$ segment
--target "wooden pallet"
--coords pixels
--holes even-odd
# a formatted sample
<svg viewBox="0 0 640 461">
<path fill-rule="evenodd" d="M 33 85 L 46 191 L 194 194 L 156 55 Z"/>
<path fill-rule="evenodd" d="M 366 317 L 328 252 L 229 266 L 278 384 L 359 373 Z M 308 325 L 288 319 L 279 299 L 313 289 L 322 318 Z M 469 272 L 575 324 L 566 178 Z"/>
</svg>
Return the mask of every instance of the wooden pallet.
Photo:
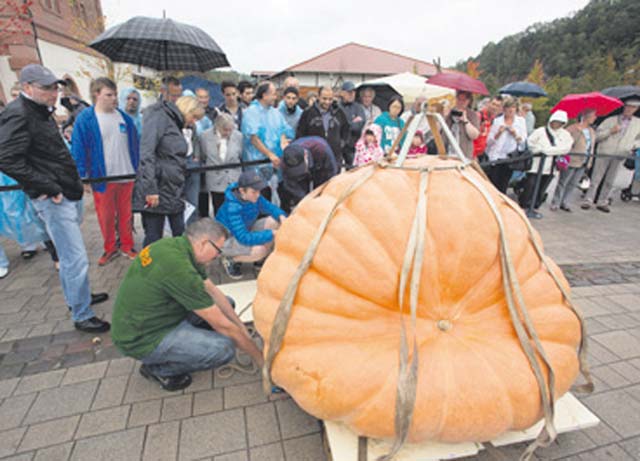
<svg viewBox="0 0 640 461">
<path fill-rule="evenodd" d="M 454 459 L 476 455 L 485 448 L 483 444 L 474 442 L 454 444 L 445 444 L 434 442 L 428 442 L 420 445 L 407 444 L 396 457 L 395 461 L 436 461 Z M 599 423 L 599 419 L 571 394 L 567 393 L 556 402 L 556 410 L 555 423 L 558 433 L 564 433 L 594 427 Z M 331 461 L 358 461 L 358 436 L 342 424 L 328 421 L 324 421 L 326 443 Z M 509 432 L 490 442 L 496 447 L 514 444 L 535 439 L 543 425 L 541 421 L 527 430 Z M 388 441 L 369 439 L 368 444 L 368 460 L 374 460 L 378 457 L 389 452 L 391 445 Z"/>
</svg>

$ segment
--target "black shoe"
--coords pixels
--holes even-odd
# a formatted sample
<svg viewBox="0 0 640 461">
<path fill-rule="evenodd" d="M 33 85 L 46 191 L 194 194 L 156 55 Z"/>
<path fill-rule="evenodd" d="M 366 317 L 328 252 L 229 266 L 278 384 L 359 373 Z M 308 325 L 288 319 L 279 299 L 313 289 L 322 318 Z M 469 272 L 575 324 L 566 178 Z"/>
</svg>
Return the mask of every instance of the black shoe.
<svg viewBox="0 0 640 461">
<path fill-rule="evenodd" d="M 560 205 L 560 209 L 566 212 L 572 212 L 571 208 L 565 205 Z"/>
<path fill-rule="evenodd" d="M 108 300 L 109 296 L 107 293 L 92 293 L 91 296 L 91 305 L 99 304 L 104 302 Z"/>
<path fill-rule="evenodd" d="M 140 368 L 140 374 L 144 377 L 149 380 L 155 381 L 160 384 L 163 389 L 169 391 L 176 391 L 187 388 L 192 382 L 191 374 L 184 374 L 166 377 L 162 377 L 154 374 L 143 364 Z"/>
<path fill-rule="evenodd" d="M 77 330 L 89 333 L 100 333 L 105 332 L 110 330 L 110 323 L 97 318 L 96 316 L 91 318 L 80 322 L 75 322 L 74 325 Z"/>
<path fill-rule="evenodd" d="M 243 278 L 241 263 L 235 262 L 229 258 L 223 257 L 221 261 L 226 273 L 230 278 L 234 280 L 238 280 Z"/>
<path fill-rule="evenodd" d="M 31 259 L 36 255 L 37 251 L 38 250 L 35 250 L 31 251 L 22 251 L 21 254 L 22 258 L 26 260 L 30 260 Z"/>
</svg>

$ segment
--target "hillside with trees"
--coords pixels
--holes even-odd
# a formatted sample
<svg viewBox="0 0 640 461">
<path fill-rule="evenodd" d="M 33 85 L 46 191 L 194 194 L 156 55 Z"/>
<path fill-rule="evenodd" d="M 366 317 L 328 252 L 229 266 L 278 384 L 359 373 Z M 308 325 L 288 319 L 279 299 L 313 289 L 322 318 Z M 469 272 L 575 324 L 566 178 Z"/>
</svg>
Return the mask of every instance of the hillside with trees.
<svg viewBox="0 0 640 461">
<path fill-rule="evenodd" d="M 543 85 L 550 97 L 536 101 L 536 112 L 548 110 L 565 94 L 600 90 L 607 87 L 624 84 L 640 84 L 640 0 L 591 0 L 589 4 L 571 16 L 544 23 L 534 24 L 522 32 L 505 38 L 498 42 L 485 45 L 478 56 L 458 63 L 457 68 L 461 70 L 474 70 L 492 92 L 512 81 L 527 80 Z"/>
</svg>

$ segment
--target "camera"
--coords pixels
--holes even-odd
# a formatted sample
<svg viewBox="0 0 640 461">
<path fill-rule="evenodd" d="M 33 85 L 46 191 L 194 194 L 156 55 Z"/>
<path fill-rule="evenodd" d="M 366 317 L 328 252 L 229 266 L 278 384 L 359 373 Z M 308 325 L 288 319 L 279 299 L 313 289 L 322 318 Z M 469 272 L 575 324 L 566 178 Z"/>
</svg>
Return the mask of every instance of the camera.
<svg viewBox="0 0 640 461">
<path fill-rule="evenodd" d="M 454 117 L 462 117 L 463 113 L 463 112 L 457 109 L 452 109 L 451 112 L 451 116 Z"/>
</svg>

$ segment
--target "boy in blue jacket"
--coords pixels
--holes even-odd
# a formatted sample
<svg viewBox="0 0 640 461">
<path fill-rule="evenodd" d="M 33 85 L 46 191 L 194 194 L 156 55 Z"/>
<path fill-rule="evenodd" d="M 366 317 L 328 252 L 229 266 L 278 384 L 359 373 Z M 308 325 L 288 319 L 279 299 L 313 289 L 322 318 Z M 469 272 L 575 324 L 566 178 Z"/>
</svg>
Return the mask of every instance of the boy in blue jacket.
<svg viewBox="0 0 640 461">
<path fill-rule="evenodd" d="M 285 212 L 262 197 L 260 193 L 267 185 L 261 175 L 255 170 L 249 170 L 242 173 L 237 183 L 231 183 L 225 192 L 225 200 L 215 218 L 229 230 L 231 237 L 226 240 L 224 245 L 222 262 L 226 272 L 233 279 L 242 279 L 241 262 L 255 262 L 263 260 L 272 250 L 275 232 L 286 217 Z M 258 219 L 261 214 L 269 216 Z"/>
</svg>

